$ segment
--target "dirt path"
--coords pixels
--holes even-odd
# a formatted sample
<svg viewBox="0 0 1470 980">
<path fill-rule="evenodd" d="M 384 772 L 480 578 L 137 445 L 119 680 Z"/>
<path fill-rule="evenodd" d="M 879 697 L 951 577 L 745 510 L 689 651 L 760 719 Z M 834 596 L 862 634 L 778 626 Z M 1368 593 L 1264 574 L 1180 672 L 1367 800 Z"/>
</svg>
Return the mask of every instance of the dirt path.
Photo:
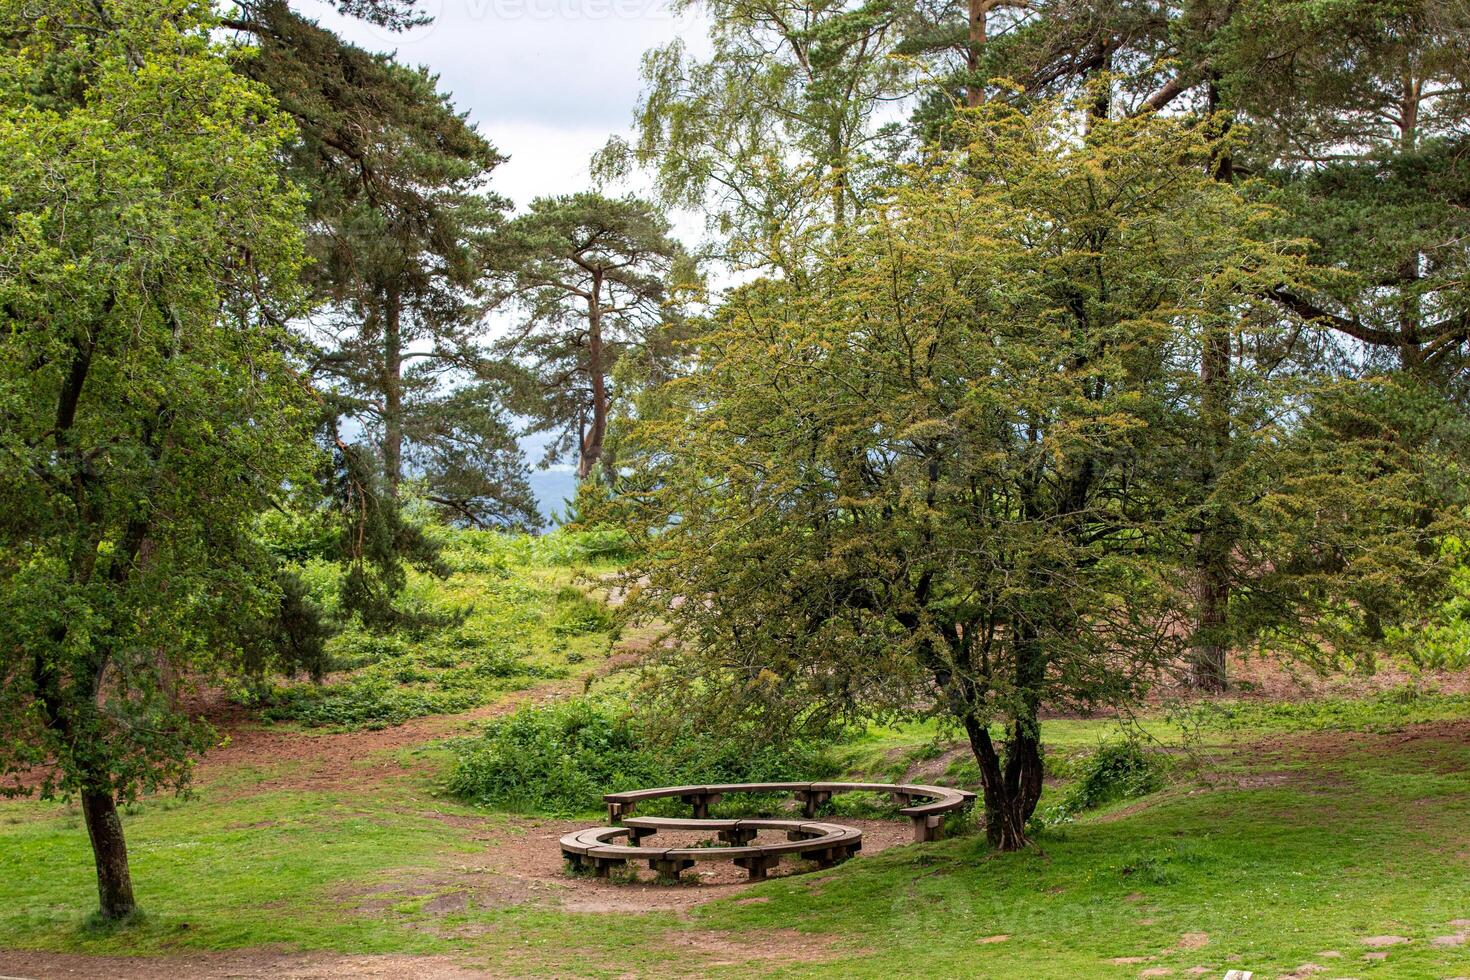
<svg viewBox="0 0 1470 980">
<path fill-rule="evenodd" d="M 246 770 L 259 770 L 260 778 L 249 783 L 249 792 L 287 789 L 325 791 L 378 785 L 407 776 L 420 775 L 427 769 L 394 753 L 420 748 L 433 742 L 468 733 L 475 723 L 513 712 L 522 706 L 559 700 L 574 694 L 580 685 L 572 681 L 556 681 L 507 695 L 504 699 L 460 714 L 426 716 L 381 729 L 340 732 L 298 729 L 254 722 L 245 710 L 222 700 L 207 713 L 211 720 L 227 737 L 224 744 L 206 753 L 196 769 L 200 784 L 205 786 Z"/>
<path fill-rule="evenodd" d="M 299 954 L 260 950 L 245 950 L 217 953 L 191 953 L 165 957 L 97 956 L 0 950 L 0 980 L 51 980 L 55 978 L 110 978 L 114 980 L 157 980 L 164 977 L 180 980 L 213 980 L 220 977 L 235 980 L 320 980 L 345 977 L 390 978 L 397 980 L 465 980 L 506 975 L 465 966 L 446 956 Z"/>
</svg>

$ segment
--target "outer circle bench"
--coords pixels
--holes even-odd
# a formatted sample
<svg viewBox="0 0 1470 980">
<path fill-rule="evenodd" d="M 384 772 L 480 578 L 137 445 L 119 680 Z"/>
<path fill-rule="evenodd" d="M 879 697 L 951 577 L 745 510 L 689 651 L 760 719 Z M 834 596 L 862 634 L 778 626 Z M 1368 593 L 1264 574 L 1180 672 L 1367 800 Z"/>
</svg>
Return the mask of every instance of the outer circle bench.
<svg viewBox="0 0 1470 980">
<path fill-rule="evenodd" d="M 706 818 L 711 805 L 734 793 L 791 793 L 802 806 L 807 818 L 815 817 L 817 808 L 837 794 L 862 791 L 888 793 L 902 806 L 899 812 L 913 821 L 915 842 L 936 841 L 945 814 L 965 808 L 974 800 L 975 794 L 968 791 L 922 784 L 902 784 L 839 782 L 773 782 L 769 783 L 745 783 L 666 787 L 609 794 L 604 795 L 610 823 L 617 824 L 632 814 L 639 803 L 655 799 L 678 798 L 691 805 L 693 816 L 698 819 Z"/>
</svg>

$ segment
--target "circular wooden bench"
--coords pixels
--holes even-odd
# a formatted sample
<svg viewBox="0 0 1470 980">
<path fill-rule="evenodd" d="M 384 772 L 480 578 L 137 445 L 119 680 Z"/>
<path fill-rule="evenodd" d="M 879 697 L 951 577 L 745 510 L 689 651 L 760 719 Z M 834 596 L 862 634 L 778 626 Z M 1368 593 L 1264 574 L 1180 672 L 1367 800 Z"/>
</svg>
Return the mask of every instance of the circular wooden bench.
<svg viewBox="0 0 1470 980">
<path fill-rule="evenodd" d="M 827 868 L 849 858 L 861 849 L 862 831 L 839 824 L 803 820 L 763 819 L 716 820 L 647 817 L 627 819 L 623 826 L 593 828 L 566 835 L 560 841 L 564 858 L 577 869 L 591 868 L 598 877 L 608 877 L 612 868 L 625 865 L 629 860 L 643 860 L 664 879 L 677 880 L 682 871 L 701 861 L 728 860 L 747 870 L 751 880 L 763 879 L 785 856 L 793 854 Z M 714 830 L 728 846 L 660 848 L 645 846 L 640 842 L 662 830 Z M 760 830 L 785 830 L 788 841 L 765 844 L 752 843 Z M 613 843 L 621 838 L 630 842 L 625 844 Z"/>
<path fill-rule="evenodd" d="M 835 795 L 848 792 L 868 792 L 887 793 L 901 806 L 900 813 L 913 821 L 915 842 L 926 842 L 938 839 L 944 816 L 969 806 L 976 797 L 973 792 L 929 785 L 845 782 L 770 782 L 664 787 L 604 795 L 610 824 L 618 824 L 633 814 L 639 803 L 657 799 L 677 798 L 691 806 L 693 817 L 700 820 L 708 817 L 709 806 L 734 793 L 791 793 L 802 806 L 806 818 L 815 817 L 817 809 Z"/>
</svg>

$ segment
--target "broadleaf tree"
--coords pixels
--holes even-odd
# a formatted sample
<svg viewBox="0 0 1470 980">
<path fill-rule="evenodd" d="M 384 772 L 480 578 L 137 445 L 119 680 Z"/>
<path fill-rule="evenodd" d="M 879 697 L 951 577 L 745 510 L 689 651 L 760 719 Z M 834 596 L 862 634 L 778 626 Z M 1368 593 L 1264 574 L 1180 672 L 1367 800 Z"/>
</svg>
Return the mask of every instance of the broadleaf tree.
<svg viewBox="0 0 1470 980">
<path fill-rule="evenodd" d="M 252 535 L 253 518 L 288 481 L 310 471 L 313 402 L 282 323 L 301 312 L 302 197 L 284 181 L 278 161 L 293 127 L 261 87 L 242 79 L 227 50 L 213 41 L 209 7 L 191 0 L 62 0 L 44 5 L 4 0 L 0 10 L 0 382 L 0 767 L 7 791 L 79 799 L 95 860 L 102 916 L 126 918 L 136 906 L 118 804 L 187 782 L 194 756 L 214 741 L 211 727 L 185 709 L 184 687 L 232 660 L 251 621 L 270 616 L 281 603 L 274 566 Z"/>
<path fill-rule="evenodd" d="M 635 140 L 631 143 L 615 137 L 594 159 L 594 171 L 602 180 L 625 176 L 635 167 L 649 167 L 662 204 L 702 210 L 715 237 L 710 249 L 735 264 L 779 267 L 798 275 L 806 254 L 796 233 L 841 225 L 864 205 L 885 106 L 898 103 L 917 89 L 914 63 L 898 55 L 908 7 L 881 0 L 690 0 L 677 8 L 700 11 L 710 19 L 708 57 L 693 57 L 681 39 L 645 53 L 642 74 L 646 85 L 635 113 Z M 787 232 L 781 238 L 767 233 L 778 226 Z"/>
<path fill-rule="evenodd" d="M 960 113 L 959 129 L 841 236 L 805 283 L 766 277 L 733 290 L 698 340 L 693 371 L 665 387 L 666 412 L 640 426 L 634 463 L 643 479 L 618 502 L 647 548 L 629 573 L 630 609 L 667 624 L 673 636 L 646 696 L 719 715 L 761 718 L 774 737 L 801 726 L 825 727 L 877 713 L 938 713 L 964 730 L 980 769 L 987 836 L 999 849 L 1021 848 L 1042 788 L 1041 713 L 1132 705 L 1189 644 L 1195 538 L 1208 512 L 1256 504 L 1258 561 L 1295 555 L 1312 573 L 1257 583 L 1253 617 L 1261 643 L 1328 644 L 1364 609 L 1350 586 L 1358 569 L 1407 567 L 1403 580 L 1429 588 L 1446 570 L 1433 543 L 1448 530 L 1441 513 L 1402 504 L 1417 493 L 1375 495 L 1375 472 L 1399 474 L 1412 487 L 1445 462 L 1372 437 L 1327 440 L 1310 437 L 1314 390 L 1330 381 L 1284 357 L 1301 329 L 1264 292 L 1301 274 L 1300 248 L 1270 235 L 1270 213 L 1204 166 L 1218 150 L 1205 129 L 1162 117 L 1100 121 L 1088 99 L 1019 109 L 999 104 Z M 1221 330 L 1247 357 L 1229 469 L 1203 502 L 1192 493 L 1195 443 L 1206 423 L 1198 366 L 1206 336 Z M 1374 612 L 1391 620 L 1417 608 L 1400 590 Z M 1331 560 L 1318 560 L 1325 544 L 1322 521 L 1333 521 Z"/>
</svg>

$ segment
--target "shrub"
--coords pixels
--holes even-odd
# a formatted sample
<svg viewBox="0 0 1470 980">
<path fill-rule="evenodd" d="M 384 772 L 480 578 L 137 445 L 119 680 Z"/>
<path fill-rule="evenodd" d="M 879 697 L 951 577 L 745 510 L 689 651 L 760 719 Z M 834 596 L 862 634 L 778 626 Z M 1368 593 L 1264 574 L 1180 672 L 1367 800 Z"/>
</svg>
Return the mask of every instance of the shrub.
<svg viewBox="0 0 1470 980">
<path fill-rule="evenodd" d="M 609 631 L 613 625 L 613 612 L 607 605 L 592 598 L 572 585 L 561 589 L 556 595 L 548 631 L 557 636 L 584 635 L 599 632 Z"/>
<path fill-rule="evenodd" d="M 537 560 L 550 565 L 566 565 L 623 562 L 632 556 L 632 543 L 626 531 L 611 527 L 596 527 L 585 530 L 561 529 L 534 539 L 532 549 Z"/>
<path fill-rule="evenodd" d="M 1074 768 L 1076 778 L 1060 801 L 1039 813 L 1037 820 L 1043 826 L 1064 823 L 1081 813 L 1111 803 L 1143 796 L 1156 791 L 1164 785 L 1166 768 L 1165 757 L 1158 753 L 1148 751 L 1135 740 L 1104 744 Z"/>
<path fill-rule="evenodd" d="M 294 720 L 312 727 L 327 726 L 345 728 L 378 728 L 402 723 L 415 717 L 468 710 L 484 700 L 483 694 L 471 687 L 407 688 L 389 678 L 379 676 L 357 679 L 335 686 L 296 685 L 273 692 L 262 714 L 269 720 Z"/>
<path fill-rule="evenodd" d="M 489 724 L 481 735 L 454 743 L 455 760 L 445 787 L 456 796 L 479 805 L 550 814 L 571 814 L 599 808 L 603 793 L 664 785 L 819 778 L 832 772 L 832 763 L 819 746 L 807 742 L 793 745 L 755 745 L 746 740 L 714 734 L 698 734 L 687 728 L 655 743 L 638 719 L 611 703 L 587 697 L 543 707 L 529 707 Z"/>
</svg>

